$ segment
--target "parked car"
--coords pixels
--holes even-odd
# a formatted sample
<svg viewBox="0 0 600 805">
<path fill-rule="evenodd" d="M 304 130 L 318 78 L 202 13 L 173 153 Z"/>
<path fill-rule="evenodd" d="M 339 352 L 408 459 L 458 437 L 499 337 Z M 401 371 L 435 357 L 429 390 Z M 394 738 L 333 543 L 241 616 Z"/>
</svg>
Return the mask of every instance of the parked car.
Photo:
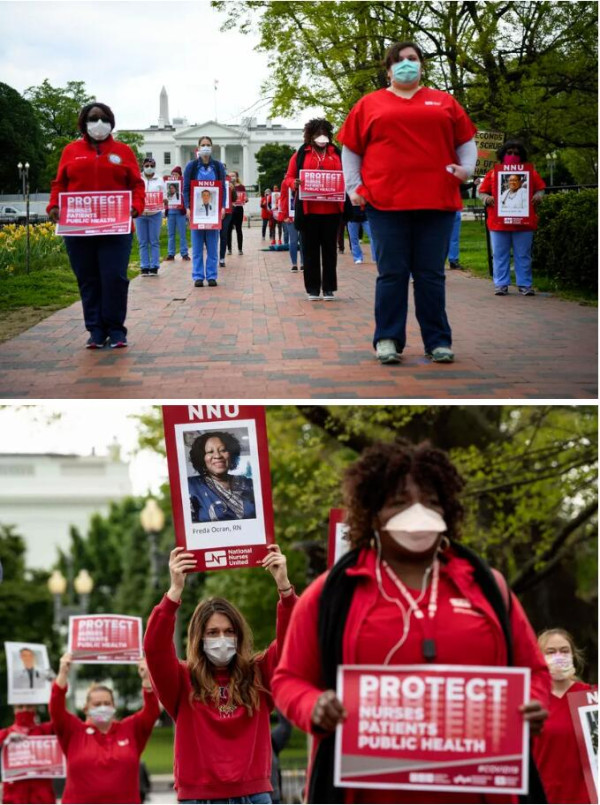
<svg viewBox="0 0 600 805">
<path fill-rule="evenodd" d="M 26 211 L 13 205 L 0 205 L 0 225 L 11 224 L 26 224 Z M 30 211 L 29 219 L 31 223 L 40 223 L 48 220 L 48 215 L 35 213 Z"/>
</svg>

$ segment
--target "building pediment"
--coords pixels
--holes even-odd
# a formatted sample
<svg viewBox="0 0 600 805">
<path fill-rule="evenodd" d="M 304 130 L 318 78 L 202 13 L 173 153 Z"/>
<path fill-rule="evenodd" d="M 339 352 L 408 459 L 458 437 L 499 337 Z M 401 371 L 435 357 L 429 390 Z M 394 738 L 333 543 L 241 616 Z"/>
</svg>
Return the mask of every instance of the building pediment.
<svg viewBox="0 0 600 805">
<path fill-rule="evenodd" d="M 208 136 L 215 140 L 232 138 L 241 139 L 246 139 L 248 135 L 242 135 L 239 129 L 223 125 L 215 121 L 210 120 L 202 124 L 190 126 L 183 129 L 178 129 L 174 136 L 176 141 L 186 141 L 192 138 L 196 140 L 202 136 Z"/>
</svg>

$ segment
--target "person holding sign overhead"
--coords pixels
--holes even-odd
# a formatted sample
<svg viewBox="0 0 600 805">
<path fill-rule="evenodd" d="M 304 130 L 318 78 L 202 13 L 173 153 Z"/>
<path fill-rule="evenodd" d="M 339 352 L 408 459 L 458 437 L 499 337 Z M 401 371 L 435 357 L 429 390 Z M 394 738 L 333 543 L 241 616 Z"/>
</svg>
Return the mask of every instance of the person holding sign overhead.
<svg viewBox="0 0 600 805">
<path fill-rule="evenodd" d="M 50 712 L 61 747 L 67 759 L 67 780 L 62 803 L 139 803 L 139 766 L 140 758 L 160 713 L 160 707 L 151 686 L 146 661 L 140 660 L 138 667 L 142 683 L 144 706 L 140 711 L 120 721 L 115 718 L 116 711 L 113 691 L 105 685 L 93 684 L 88 691 L 85 707 L 86 720 L 82 721 L 67 711 L 65 702 L 68 684 L 68 675 L 72 660 L 68 652 L 61 657 L 59 672 L 52 689 L 50 704 Z"/>
<path fill-rule="evenodd" d="M 427 357 L 436 362 L 453 362 L 452 335 L 446 312 L 444 265 L 456 211 L 462 209 L 460 186 L 474 170 L 477 156 L 474 139 L 475 127 L 463 109 L 451 95 L 422 85 L 424 58 L 420 48 L 414 41 L 395 43 L 387 51 L 384 62 L 390 86 L 365 95 L 352 108 L 338 135 L 343 147 L 342 155 L 347 190 L 353 205 L 365 206 L 374 241 L 378 272 L 375 296 L 375 328 L 373 344 L 380 363 L 399 363 L 406 341 L 406 324 L 410 275 L 414 280 L 415 311 Z"/>
<path fill-rule="evenodd" d="M 321 300 L 321 289 L 325 301 L 335 300 L 334 294 L 337 290 L 337 234 L 344 207 L 343 202 L 321 201 L 302 201 L 298 196 L 298 191 L 301 185 L 300 170 L 323 171 L 342 171 L 340 152 L 333 144 L 333 128 L 330 122 L 319 117 L 308 121 L 304 127 L 304 143 L 290 159 L 285 179 L 284 186 L 293 186 L 297 192 L 295 204 L 295 227 L 301 232 L 304 251 L 304 283 L 309 302 Z"/>
<path fill-rule="evenodd" d="M 144 646 L 152 681 L 161 702 L 175 722 L 175 785 L 179 802 L 224 802 L 271 803 L 271 756 L 270 715 L 273 705 L 270 689 L 272 675 L 280 655 L 290 616 L 297 599 L 288 577 L 286 559 L 277 545 L 269 544 L 262 565 L 274 578 L 280 597 L 277 609 L 276 639 L 264 652 L 253 653 L 250 630 L 241 613 L 229 602 L 221 598 L 212 598 L 198 603 L 188 626 L 187 661 L 178 661 L 173 642 L 175 619 L 185 584 L 186 574 L 194 570 L 197 563 L 192 554 L 179 547 L 171 552 L 169 566 L 172 585 L 159 605 L 154 608 L 147 625 Z"/>
<path fill-rule="evenodd" d="M 398 443 L 373 445 L 346 471 L 344 488 L 350 551 L 306 589 L 294 612 L 282 657 L 272 681 L 276 705 L 287 718 L 314 737 L 308 802 L 344 802 L 343 792 L 333 786 L 334 730 L 346 717 L 345 703 L 335 693 L 336 672 L 339 664 L 387 666 L 434 663 L 461 666 L 524 666 L 532 669 L 531 700 L 519 709 L 534 731 L 539 731 L 545 719 L 550 687 L 549 673 L 521 605 L 510 592 L 504 579 L 458 541 L 463 511 L 459 496 L 464 483 L 446 453 L 427 444 Z M 355 788 L 348 790 L 353 802 L 482 802 L 481 794 L 423 791 Z M 505 796 L 497 801 L 513 801 Z"/>
<path fill-rule="evenodd" d="M 62 152 L 56 177 L 52 184 L 47 212 L 53 222 L 59 221 L 59 192 L 128 190 L 132 192 L 131 218 L 136 218 L 144 212 L 145 190 L 134 151 L 127 145 L 112 138 L 111 133 L 115 126 L 113 111 L 104 103 L 94 102 L 84 106 L 79 115 L 78 125 L 82 138 L 67 145 Z M 125 323 L 129 282 L 127 272 L 133 235 L 121 234 L 64 237 L 65 247 L 80 290 L 85 326 L 90 336 L 85 346 L 89 349 L 101 349 L 109 342 L 111 348 L 127 347 Z"/>
<path fill-rule="evenodd" d="M 542 632 L 538 638 L 539 646 L 544 655 L 552 677 L 552 692 L 548 719 L 541 734 L 535 738 L 533 745 L 534 754 L 542 779 L 549 803 L 588 803 L 592 802 L 587 790 L 581 758 L 566 694 L 592 690 L 591 686 L 578 679 L 576 674 L 583 666 L 583 654 L 577 648 L 571 635 L 563 629 L 555 628 Z"/>
<path fill-rule="evenodd" d="M 523 171 L 517 171 L 509 174 L 506 188 L 499 194 L 498 205 L 496 205 L 497 188 L 493 188 L 497 171 L 493 169 L 486 174 L 478 189 L 479 196 L 488 209 L 487 220 L 493 251 L 493 278 L 496 296 L 507 296 L 511 282 L 510 259 L 512 249 L 517 286 L 520 295 L 532 297 L 535 293 L 532 284 L 531 254 L 534 232 L 537 228 L 537 217 L 535 209 L 542 199 L 545 182 L 531 165 L 527 165 L 531 186 L 528 190 L 523 187 Z M 497 151 L 498 162 L 509 172 L 512 166 L 527 163 L 527 152 L 523 143 L 515 139 L 508 139 Z M 528 210 L 527 224 L 514 223 L 511 219 L 526 215 Z M 528 209 L 529 190 L 532 190 L 531 203 L 532 209 Z"/>
<path fill-rule="evenodd" d="M 40 723 L 36 716 L 36 706 L 30 705 L 15 705 L 13 709 L 15 717 L 13 724 L 6 728 L 0 730 L 0 750 L 6 742 L 23 740 L 31 736 L 38 736 L 53 735 L 55 731 L 52 721 Z M 52 803 L 56 801 L 51 779 L 35 778 L 11 782 L 5 781 L 2 785 L 2 803 Z"/>
</svg>

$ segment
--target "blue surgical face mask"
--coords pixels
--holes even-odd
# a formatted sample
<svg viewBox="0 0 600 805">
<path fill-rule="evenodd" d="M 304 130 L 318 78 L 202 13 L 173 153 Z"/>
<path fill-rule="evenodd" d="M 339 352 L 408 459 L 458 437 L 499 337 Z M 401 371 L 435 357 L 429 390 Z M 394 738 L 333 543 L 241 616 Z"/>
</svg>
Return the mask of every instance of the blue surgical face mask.
<svg viewBox="0 0 600 805">
<path fill-rule="evenodd" d="M 405 84 L 412 83 L 419 78 L 421 69 L 419 61 L 405 59 L 392 65 L 392 72 L 393 78 L 396 82 Z"/>
</svg>

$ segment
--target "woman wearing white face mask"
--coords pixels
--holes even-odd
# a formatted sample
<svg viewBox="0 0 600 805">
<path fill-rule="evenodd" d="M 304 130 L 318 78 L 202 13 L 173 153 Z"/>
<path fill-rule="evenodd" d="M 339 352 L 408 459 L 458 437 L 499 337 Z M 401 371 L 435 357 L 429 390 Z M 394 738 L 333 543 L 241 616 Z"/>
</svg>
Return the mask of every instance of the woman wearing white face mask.
<svg viewBox="0 0 600 805">
<path fill-rule="evenodd" d="M 540 772 L 549 803 L 591 803 L 591 799 L 586 786 L 580 755 L 570 711 L 567 694 L 592 690 L 591 686 L 577 679 L 577 667 L 583 667 L 582 652 L 578 650 L 571 635 L 563 629 L 550 629 L 541 633 L 537 640 L 548 665 L 552 678 L 552 692 L 548 717 L 541 735 L 537 736 L 533 745 L 535 759 Z"/>
<path fill-rule="evenodd" d="M 68 675 L 72 660 L 68 653 L 61 658 L 59 673 L 52 688 L 49 708 L 61 748 L 67 759 L 67 778 L 62 803 L 139 803 L 139 761 L 160 712 L 157 698 L 152 690 L 145 661 L 139 662 L 139 672 L 142 682 L 144 705 L 140 711 L 120 721 L 115 718 L 115 704 L 112 689 L 95 683 L 88 691 L 84 711 L 86 715 L 85 722 L 67 711 L 65 702 L 68 684 Z"/>
<path fill-rule="evenodd" d="M 457 542 L 463 511 L 458 495 L 464 483 L 447 455 L 425 444 L 375 444 L 346 472 L 344 488 L 351 549 L 330 571 L 317 579 L 303 594 L 291 620 L 289 637 L 272 683 L 276 706 L 289 720 L 315 737 L 308 802 L 410 803 L 483 802 L 480 794 L 352 788 L 347 799 L 333 784 L 333 736 L 336 725 L 346 717 L 346 710 L 334 691 L 337 665 L 402 664 L 510 665 L 532 668 L 532 700 L 519 709 L 534 731 L 542 728 L 550 686 L 549 675 L 531 628 L 517 599 L 510 595 L 505 581 L 496 577 L 478 557 Z M 497 612 L 490 600 L 503 596 L 507 600 Z M 517 801 L 503 795 L 498 802 Z"/>
<path fill-rule="evenodd" d="M 304 252 L 304 284 L 309 301 L 317 301 L 321 299 L 321 289 L 325 301 L 332 301 L 337 288 L 337 235 L 344 208 L 343 202 L 320 201 L 301 201 L 297 195 L 295 203 L 295 225 L 297 230 L 301 232 Z M 291 157 L 284 182 L 285 186 L 292 187 L 298 192 L 300 185 L 300 170 L 342 171 L 340 151 L 332 144 L 333 128 L 330 122 L 324 119 L 311 119 L 304 127 L 304 145 Z"/>
<path fill-rule="evenodd" d="M 156 164 L 154 159 L 146 158 L 143 163 L 142 172 L 146 193 L 161 193 L 161 200 L 152 206 L 146 205 L 144 212 L 139 218 L 137 224 L 137 235 L 139 243 L 140 257 L 140 272 L 142 276 L 157 276 L 160 265 L 160 250 L 159 241 L 163 215 L 163 200 L 165 193 L 165 186 L 163 180 L 156 175 Z"/>
<path fill-rule="evenodd" d="M 291 613 L 297 599 L 288 578 L 286 560 L 277 545 L 270 545 L 262 564 L 273 576 L 280 594 L 277 612 L 277 638 L 264 652 L 253 653 L 250 630 L 240 612 L 225 599 L 215 598 L 200 602 L 191 618 L 188 630 L 187 662 L 179 661 L 174 650 L 173 635 L 176 615 L 184 587 L 186 574 L 195 568 L 194 556 L 178 547 L 171 552 L 170 563 L 171 586 L 161 603 L 154 609 L 148 622 L 144 645 L 152 680 L 161 702 L 176 723 L 175 740 L 175 785 L 179 802 L 218 802 L 271 803 L 271 746 L 269 713 L 274 708 L 270 690 L 271 678 L 279 657 Z"/>
<path fill-rule="evenodd" d="M 64 192 L 79 192 L 128 190 L 132 192 L 131 216 L 136 219 L 145 209 L 145 189 L 134 152 L 129 146 L 113 138 L 111 133 L 115 126 L 115 119 L 111 109 L 103 103 L 94 102 L 84 106 L 77 122 L 83 138 L 66 145 L 61 156 L 56 178 L 52 183 L 47 211 L 52 221 L 57 222 L 59 217 L 59 193 Z M 127 347 L 127 329 L 125 325 L 129 281 L 127 272 L 134 231 L 129 234 L 78 236 L 65 236 L 64 241 L 72 269 L 76 276 L 81 296 L 85 326 L 89 334 L 86 349 L 101 349 L 109 342 L 111 348 Z"/>
</svg>

